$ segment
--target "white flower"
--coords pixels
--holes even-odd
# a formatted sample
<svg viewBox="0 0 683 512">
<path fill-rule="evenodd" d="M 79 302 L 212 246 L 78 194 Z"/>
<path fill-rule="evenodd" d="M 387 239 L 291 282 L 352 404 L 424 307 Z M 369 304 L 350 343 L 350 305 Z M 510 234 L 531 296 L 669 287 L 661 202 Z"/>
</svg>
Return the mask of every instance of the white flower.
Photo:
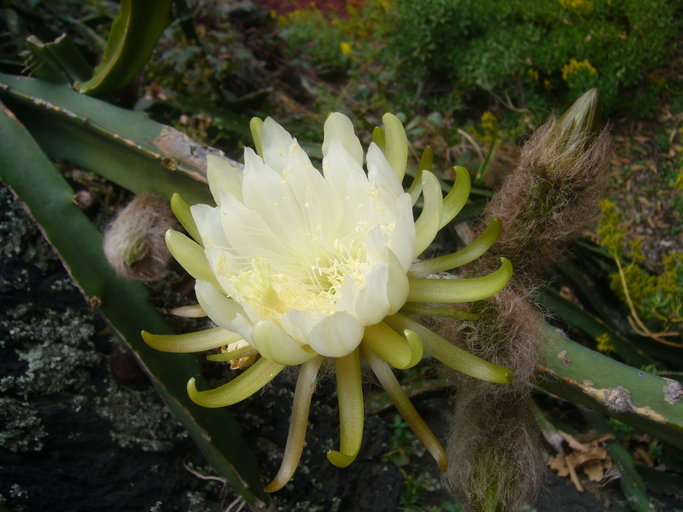
<svg viewBox="0 0 683 512">
<path fill-rule="evenodd" d="M 402 307 L 408 295 L 408 272 L 415 252 L 415 228 L 410 195 L 404 192 L 396 174 L 377 145 L 372 143 L 367 153 L 367 175 L 363 169 L 363 151 L 349 119 L 340 114 L 332 114 L 326 122 L 323 149 L 323 174 L 316 170 L 295 139 L 272 119 L 266 119 L 262 127 L 263 159 L 248 147 L 245 151 L 245 167 L 242 175 L 218 157 L 208 157 L 208 178 L 217 206 L 196 205 L 191 208 L 215 282 L 197 281 L 196 292 L 200 305 L 218 325 L 242 335 L 261 355 L 281 364 L 300 364 L 315 356 L 338 357 L 349 355 L 360 343 L 366 326 L 374 325 Z M 231 187 L 221 186 L 231 179 Z"/>
<path fill-rule="evenodd" d="M 189 207 L 176 194 L 170 203 L 174 212 L 194 241 L 179 232 L 168 231 L 166 241 L 172 254 L 196 280 L 197 306 L 184 309 L 182 315 L 208 316 L 218 327 L 181 335 L 154 335 L 143 331 L 143 339 L 154 348 L 174 352 L 192 352 L 221 348 L 223 353 L 207 356 L 213 361 L 232 361 L 237 368 L 259 356 L 255 363 L 233 380 L 217 388 L 200 392 L 191 378 L 187 390 L 194 401 L 207 407 L 221 407 L 241 401 L 268 384 L 286 365 L 302 365 L 297 383 L 289 435 L 281 470 L 266 490 L 273 491 L 283 487 L 293 474 L 303 448 L 309 407 L 318 370 L 324 357 L 334 358 L 340 413 L 340 450 L 328 453 L 329 461 L 341 467 L 352 463 L 360 448 L 363 426 L 363 401 L 360 368 L 361 357 L 366 360 L 398 409 L 444 470 L 445 451 L 409 402 L 390 368 L 408 369 L 421 361 L 423 349 L 444 363 L 471 376 L 495 382 L 508 382 L 511 373 L 474 357 L 402 314 L 414 312 L 458 317 L 463 311 L 415 303 L 447 303 L 479 301 L 498 292 L 511 277 L 511 264 L 505 259 L 498 271 L 475 279 L 429 279 L 424 276 L 449 270 L 472 261 L 488 249 L 499 235 L 500 223 L 495 219 L 479 238 L 460 251 L 432 259 L 414 261 L 431 243 L 439 230 L 456 216 L 469 197 L 469 173 L 456 166 L 456 184 L 444 199 L 439 181 L 429 170 L 432 153 L 426 152 L 408 194 L 402 188 L 408 153 L 405 131 L 396 117 L 386 113 L 365 155 L 349 119 L 335 112 L 324 124 L 322 173 L 315 168 L 296 140 L 272 119 L 251 121 L 257 153 L 247 147 L 243 172 L 221 158 L 208 157 L 208 183 L 217 206 L 200 204 Z M 424 206 L 418 220 L 413 220 L 413 205 L 422 194 Z"/>
</svg>

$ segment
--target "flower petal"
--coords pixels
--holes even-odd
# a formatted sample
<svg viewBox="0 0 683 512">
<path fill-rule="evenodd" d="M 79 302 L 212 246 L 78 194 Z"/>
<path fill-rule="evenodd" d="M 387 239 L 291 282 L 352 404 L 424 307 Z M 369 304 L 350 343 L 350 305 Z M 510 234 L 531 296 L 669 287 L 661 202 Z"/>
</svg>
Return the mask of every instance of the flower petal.
<svg viewBox="0 0 683 512">
<path fill-rule="evenodd" d="M 364 418 L 364 410 L 359 350 L 355 350 L 346 356 L 335 359 L 335 365 L 340 423 L 340 451 L 329 451 L 326 456 L 332 464 L 338 467 L 346 467 L 354 461 L 360 449 L 362 441 Z"/>
<path fill-rule="evenodd" d="M 155 349 L 166 352 L 181 353 L 186 353 L 199 352 L 221 347 L 238 340 L 242 339 L 242 336 L 221 327 L 209 329 L 183 334 L 171 335 L 163 335 L 153 334 L 146 331 L 142 331 L 141 335 L 146 344 Z"/>
<path fill-rule="evenodd" d="M 507 285 L 512 275 L 512 266 L 508 258 L 501 258 L 501 266 L 495 271 L 482 277 L 455 279 L 410 279 L 410 290 L 407 301 L 414 302 L 452 303 L 459 302 L 471 302 L 488 298 L 494 295 Z"/>
<path fill-rule="evenodd" d="M 436 437 L 426 424 L 413 405 L 399 383 L 390 367 L 368 347 L 363 347 L 363 354 L 389 397 L 415 434 L 436 461 L 442 472 L 447 470 L 448 463 L 446 452 Z"/>
<path fill-rule="evenodd" d="M 281 328 L 272 321 L 268 320 L 261 320 L 255 324 L 251 334 L 251 342 L 263 357 L 284 365 L 297 365 L 306 362 L 315 356 L 315 354 L 303 349 L 298 343 Z"/>
<path fill-rule="evenodd" d="M 207 176 L 211 193 L 217 205 L 221 205 L 221 191 L 226 191 L 235 196 L 238 200 L 242 200 L 242 181 L 243 175 L 242 171 L 233 166 L 228 160 L 215 155 L 207 155 Z"/>
<path fill-rule="evenodd" d="M 319 357 L 307 362 L 301 366 L 297 380 L 291 414 L 289 431 L 281 465 L 276 476 L 265 488 L 265 492 L 274 492 L 283 488 L 293 476 L 298 464 L 303 450 L 308 422 L 311 400 L 315 387 L 317 375 L 323 359 Z"/>
<path fill-rule="evenodd" d="M 385 145 L 384 150 L 388 160 L 398 179 L 399 183 L 401 183 L 406 170 L 408 150 L 408 143 L 405 130 L 400 120 L 394 115 L 390 113 L 385 113 L 382 119 L 384 130 Z"/>
<path fill-rule="evenodd" d="M 198 280 L 195 285 L 195 292 L 199 303 L 211 320 L 221 327 L 240 334 L 246 340 L 251 343 L 250 338 L 253 327 L 252 323 L 248 320 L 246 314 L 241 306 L 233 300 L 228 298 L 222 294 L 209 282 Z"/>
<path fill-rule="evenodd" d="M 170 205 L 173 213 L 183 227 L 194 240 L 198 243 L 202 243 L 201 236 L 197 228 L 195 221 L 192 216 L 189 206 L 178 193 L 174 193 L 171 198 Z"/>
<path fill-rule="evenodd" d="M 350 314 L 345 312 L 337 312 L 329 316 L 324 317 L 321 321 L 317 323 L 309 333 L 308 342 L 312 349 L 321 355 L 328 357 L 342 357 L 347 355 L 357 348 L 361 341 L 363 334 L 363 327 L 357 318 Z"/>
<path fill-rule="evenodd" d="M 165 239 L 166 245 L 173 256 L 190 275 L 196 279 L 208 281 L 218 286 L 218 284 L 207 260 L 202 247 L 185 235 L 175 230 L 170 229 L 166 232 Z"/>
<path fill-rule="evenodd" d="M 440 183 L 434 174 L 425 170 L 422 176 L 422 183 L 424 202 L 422 213 L 415 223 L 416 235 L 416 244 L 414 256 L 418 256 L 425 250 L 426 250 L 434 239 L 439 229 L 443 200 Z"/>
<path fill-rule="evenodd" d="M 241 374 L 232 380 L 223 385 L 213 389 L 202 391 L 197 390 L 194 377 L 187 382 L 187 391 L 190 399 L 199 405 L 209 408 L 214 408 L 228 406 L 241 401 L 257 392 L 267 384 L 284 369 L 284 366 L 264 358 L 261 358 Z"/>
<path fill-rule="evenodd" d="M 394 199 L 403 194 L 405 194 L 400 182 L 385 155 L 375 143 L 371 143 L 367 155 L 368 181 L 376 186 L 381 196 Z"/>
<path fill-rule="evenodd" d="M 290 169 L 297 168 L 307 168 L 312 167 L 309 157 L 294 138 L 281 126 L 270 117 L 264 121 L 261 132 L 263 151 L 263 159 L 267 165 L 280 174 L 284 176 Z"/>
<path fill-rule="evenodd" d="M 323 157 L 327 156 L 331 142 L 335 140 L 339 141 L 348 154 L 360 165 L 363 166 L 363 150 L 360 142 L 358 138 L 355 134 L 353 125 L 350 119 L 342 113 L 331 113 L 328 117 L 324 125 L 324 141 L 322 147 Z"/>
</svg>

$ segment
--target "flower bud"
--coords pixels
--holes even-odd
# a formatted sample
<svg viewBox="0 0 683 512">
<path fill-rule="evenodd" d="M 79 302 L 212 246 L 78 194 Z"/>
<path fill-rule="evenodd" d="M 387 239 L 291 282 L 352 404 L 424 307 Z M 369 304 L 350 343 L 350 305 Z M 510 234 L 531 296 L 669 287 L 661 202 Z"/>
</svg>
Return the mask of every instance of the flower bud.
<svg viewBox="0 0 683 512">
<path fill-rule="evenodd" d="M 535 279 L 549 265 L 558 260 L 565 245 L 581 233 L 598 214 L 597 202 L 601 193 L 609 149 L 609 136 L 606 129 L 600 130 L 598 123 L 600 109 L 597 90 L 593 89 L 585 93 L 558 119 L 552 118 L 535 132 L 522 149 L 518 166 L 508 177 L 487 206 L 480 226 L 486 226 L 494 218 L 501 218 L 503 230 L 497 244 L 497 253 L 510 259 L 515 267 L 517 277 L 526 281 Z M 495 261 L 487 261 L 488 266 L 493 267 Z"/>
<path fill-rule="evenodd" d="M 148 193 L 137 195 L 125 208 L 119 212 L 114 220 L 105 231 L 103 245 L 106 258 L 118 274 L 131 279 L 142 281 L 156 281 L 165 275 L 171 256 L 164 241 L 165 231 L 178 225 L 168 204 L 162 197 Z"/>
</svg>

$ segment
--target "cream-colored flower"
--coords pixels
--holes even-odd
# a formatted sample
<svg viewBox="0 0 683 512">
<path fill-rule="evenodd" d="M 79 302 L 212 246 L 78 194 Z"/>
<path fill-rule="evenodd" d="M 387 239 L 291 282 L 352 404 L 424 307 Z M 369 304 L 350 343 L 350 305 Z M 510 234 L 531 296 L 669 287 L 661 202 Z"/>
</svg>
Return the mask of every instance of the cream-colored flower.
<svg viewBox="0 0 683 512">
<path fill-rule="evenodd" d="M 334 465 L 347 466 L 359 451 L 363 427 L 363 404 L 360 371 L 361 356 L 366 360 L 401 412 L 443 469 L 445 452 L 406 398 L 389 366 L 405 370 L 421 361 L 423 350 L 452 367 L 476 377 L 497 382 L 509 381 L 510 374 L 463 351 L 398 311 L 458 315 L 462 313 L 450 308 L 414 304 L 468 302 L 487 298 L 501 289 L 511 277 L 511 266 L 506 259 L 494 273 L 476 279 L 429 279 L 425 276 L 461 266 L 482 254 L 496 239 L 501 225 L 496 221 L 474 242 L 457 253 L 421 261 L 414 260 L 431 244 L 439 229 L 452 220 L 468 199 L 469 175 L 463 168 L 456 168 L 456 185 L 444 199 L 439 181 L 430 171 L 430 153 L 426 153 L 412 187 L 405 193 L 402 186 L 408 155 L 405 131 L 396 117 L 388 113 L 365 154 L 348 117 L 338 113 L 330 115 L 324 126 L 322 173 L 315 168 L 296 140 L 272 119 L 251 121 L 256 150 L 246 148 L 244 172 L 218 157 L 208 157 L 208 182 L 217 206 L 200 204 L 189 207 L 176 195 L 172 201 L 173 210 L 194 241 L 179 232 L 169 231 L 166 241 L 173 255 L 196 280 L 197 312 L 209 317 L 218 327 L 185 335 L 165 336 L 142 333 L 147 343 L 160 350 L 186 352 L 223 348 L 223 352 L 208 357 L 213 360 L 233 362 L 260 355 L 256 362 L 239 376 L 217 389 L 198 391 L 192 378 L 187 387 L 193 401 L 208 407 L 221 407 L 240 401 L 267 384 L 287 365 L 302 365 L 296 390 L 291 425 L 282 468 L 267 490 L 279 490 L 292 476 L 301 454 L 313 387 L 323 358 L 334 358 L 340 409 L 341 447 L 327 456 Z M 419 218 L 413 221 L 413 205 L 422 194 L 424 205 Z"/>
</svg>

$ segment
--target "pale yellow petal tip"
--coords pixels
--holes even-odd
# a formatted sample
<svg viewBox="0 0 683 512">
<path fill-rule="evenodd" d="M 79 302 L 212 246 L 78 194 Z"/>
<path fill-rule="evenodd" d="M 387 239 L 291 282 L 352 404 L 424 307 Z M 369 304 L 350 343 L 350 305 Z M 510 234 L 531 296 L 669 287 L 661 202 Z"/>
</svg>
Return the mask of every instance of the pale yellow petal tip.
<svg viewBox="0 0 683 512">
<path fill-rule="evenodd" d="M 506 368 L 503 368 L 503 372 L 501 372 L 501 383 L 511 383 L 514 379 L 514 375 L 512 371 Z"/>
<path fill-rule="evenodd" d="M 282 489 L 286 485 L 286 481 L 285 483 L 281 483 L 274 481 L 273 481 L 263 488 L 264 493 L 273 493 L 278 491 Z"/>
<path fill-rule="evenodd" d="M 196 379 L 193 377 L 188 380 L 187 385 L 187 393 L 189 397 L 192 401 L 198 405 L 206 407 L 215 407 L 215 405 L 207 405 L 204 400 L 200 399 L 201 392 L 197 389 L 196 384 Z"/>
<path fill-rule="evenodd" d="M 510 260 L 504 257 L 500 257 L 501 264 L 501 268 L 500 266 L 501 271 L 505 273 L 507 277 L 507 281 L 509 281 L 512 276 L 513 270 L 513 266 Z"/>
<path fill-rule="evenodd" d="M 340 468 L 344 468 L 349 466 L 356 458 L 357 454 L 345 454 L 339 451 L 331 450 L 327 452 L 327 458 L 330 463 L 336 467 Z"/>
<path fill-rule="evenodd" d="M 438 458 L 435 458 L 436 461 L 439 469 L 442 473 L 446 472 L 448 468 L 448 458 L 445 452 L 444 452 L 442 448 L 440 452 Z"/>
<path fill-rule="evenodd" d="M 405 369 L 409 369 L 414 367 L 422 360 L 424 349 L 422 341 L 419 337 L 414 331 L 407 329 L 404 330 L 404 335 L 410 349 L 411 355 L 410 361 Z"/>
<path fill-rule="evenodd" d="M 263 491 L 267 493 L 273 493 L 281 490 L 290 482 L 292 477 L 287 478 L 283 478 L 278 475 L 276 475 L 270 483 L 264 487 Z"/>
<path fill-rule="evenodd" d="M 142 339 L 146 344 L 151 346 L 150 342 L 154 339 L 155 335 L 145 330 L 141 330 L 140 335 Z"/>
</svg>

